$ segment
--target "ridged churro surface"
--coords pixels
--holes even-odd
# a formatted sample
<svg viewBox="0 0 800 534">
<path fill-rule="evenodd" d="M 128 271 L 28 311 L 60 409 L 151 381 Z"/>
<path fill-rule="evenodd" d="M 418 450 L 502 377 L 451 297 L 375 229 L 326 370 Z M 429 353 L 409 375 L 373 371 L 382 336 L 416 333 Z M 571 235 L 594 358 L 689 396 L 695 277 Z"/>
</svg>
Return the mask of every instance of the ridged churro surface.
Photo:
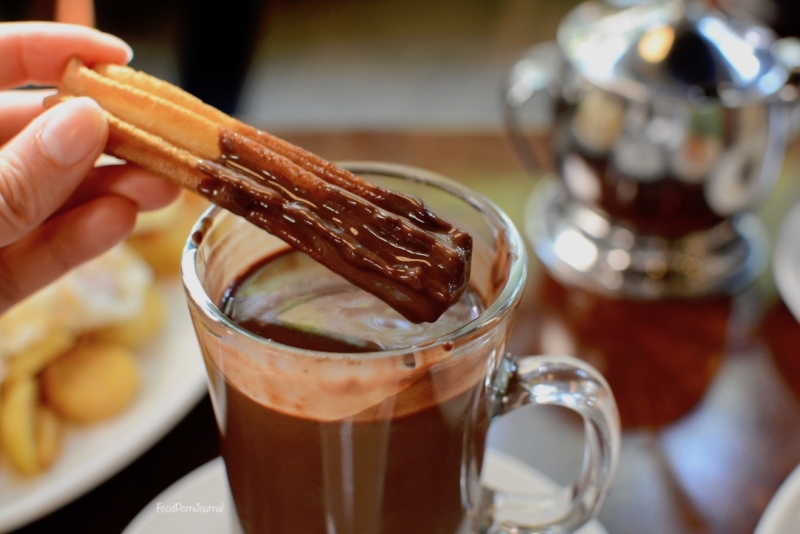
<svg viewBox="0 0 800 534">
<path fill-rule="evenodd" d="M 84 95 L 95 99 L 108 113 L 110 131 L 107 152 L 159 174 L 241 216 L 277 236 L 356 285 L 377 296 L 414 322 L 434 322 L 463 292 L 470 278 L 471 237 L 430 212 L 419 199 L 381 188 L 305 150 L 230 117 L 171 84 L 129 68 L 116 65 L 97 65 L 91 70 L 76 59 L 69 63 L 62 79 L 58 99 Z"/>
</svg>

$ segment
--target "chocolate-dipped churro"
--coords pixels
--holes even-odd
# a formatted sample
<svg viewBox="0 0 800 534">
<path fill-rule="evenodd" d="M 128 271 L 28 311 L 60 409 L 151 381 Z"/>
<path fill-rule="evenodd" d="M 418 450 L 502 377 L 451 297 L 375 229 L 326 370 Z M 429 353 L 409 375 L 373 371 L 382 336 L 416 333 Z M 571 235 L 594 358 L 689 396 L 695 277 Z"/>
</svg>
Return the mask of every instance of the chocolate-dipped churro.
<svg viewBox="0 0 800 534">
<path fill-rule="evenodd" d="M 379 297 L 410 320 L 432 322 L 461 296 L 469 280 L 472 238 L 434 215 L 416 198 L 379 187 L 319 157 L 274 136 L 236 120 L 167 82 L 119 65 L 97 65 L 91 70 L 74 58 L 66 68 L 56 99 L 87 95 L 97 101 L 108 115 L 109 139 L 105 152 L 139 165 L 205 197 L 286 241 L 359 287 Z"/>
</svg>

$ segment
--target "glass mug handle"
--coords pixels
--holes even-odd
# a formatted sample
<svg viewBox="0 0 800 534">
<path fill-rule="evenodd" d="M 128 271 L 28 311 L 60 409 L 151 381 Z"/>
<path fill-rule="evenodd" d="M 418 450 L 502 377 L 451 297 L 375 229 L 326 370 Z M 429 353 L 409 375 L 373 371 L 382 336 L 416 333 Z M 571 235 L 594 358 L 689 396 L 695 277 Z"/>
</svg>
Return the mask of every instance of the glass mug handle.
<svg viewBox="0 0 800 534">
<path fill-rule="evenodd" d="M 513 509 L 527 510 L 542 504 L 529 495 L 513 494 L 498 491 L 482 486 L 478 510 L 479 532 L 483 534 L 524 534 L 572 532 L 594 517 L 599 510 L 611 485 L 618 458 L 621 438 L 619 416 L 613 395 L 606 381 L 598 371 L 584 361 L 568 356 L 533 356 L 520 358 L 505 356 L 502 361 L 493 386 L 493 416 L 498 417 L 526 404 L 558 406 L 575 411 L 583 418 L 585 433 L 584 459 L 579 477 L 565 493 L 571 497 L 568 509 L 558 520 L 540 525 L 519 525 L 506 520 L 499 520 L 496 515 L 505 515 Z"/>
<path fill-rule="evenodd" d="M 556 43 L 547 42 L 531 47 L 522 58 L 515 63 L 506 81 L 503 101 L 505 125 L 513 147 L 525 168 L 534 175 L 553 170 L 548 142 L 532 143 L 525 133 L 522 115 L 524 109 L 532 112 L 529 122 L 535 131 L 544 133 L 552 127 L 556 110 L 556 104 L 562 76 L 566 63 Z"/>
</svg>

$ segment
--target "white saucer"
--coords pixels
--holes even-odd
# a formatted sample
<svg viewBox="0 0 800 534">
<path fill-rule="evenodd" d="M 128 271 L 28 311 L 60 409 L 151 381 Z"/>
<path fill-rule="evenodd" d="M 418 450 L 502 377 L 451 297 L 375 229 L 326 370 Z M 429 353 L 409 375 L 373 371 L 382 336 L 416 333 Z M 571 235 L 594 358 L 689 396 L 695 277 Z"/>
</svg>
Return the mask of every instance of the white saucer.
<svg viewBox="0 0 800 534">
<path fill-rule="evenodd" d="M 173 534 L 177 533 L 210 534 L 231 533 L 233 508 L 228 487 L 224 464 L 220 457 L 202 466 L 178 481 L 148 504 L 127 527 L 122 534 Z M 534 494 L 551 492 L 559 486 L 520 460 L 489 448 L 485 460 L 485 468 L 490 474 L 491 484 L 514 490 Z M 578 530 L 575 534 L 608 534 L 598 521 L 594 520 Z"/>
<path fill-rule="evenodd" d="M 781 486 L 770 502 L 757 526 L 754 534 L 787 534 L 800 532 L 800 466 L 798 466 Z"/>
<path fill-rule="evenodd" d="M 778 233 L 775 249 L 773 270 L 777 286 L 782 298 L 797 320 L 800 321 L 800 202 L 788 212 Z"/>
</svg>

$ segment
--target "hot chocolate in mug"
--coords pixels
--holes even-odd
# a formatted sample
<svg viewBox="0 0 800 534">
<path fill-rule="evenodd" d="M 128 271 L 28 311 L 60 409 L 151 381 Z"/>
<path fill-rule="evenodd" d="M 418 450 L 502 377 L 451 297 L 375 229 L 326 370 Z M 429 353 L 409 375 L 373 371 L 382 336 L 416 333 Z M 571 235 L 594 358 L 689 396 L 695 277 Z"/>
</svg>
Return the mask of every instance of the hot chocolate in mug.
<svg viewBox="0 0 800 534">
<path fill-rule="evenodd" d="M 613 396 L 601 374 L 582 361 L 566 356 L 513 357 L 504 352 L 512 320 L 526 280 L 526 255 L 522 239 L 509 219 L 487 199 L 448 179 L 417 169 L 381 163 L 352 163 L 345 167 L 368 181 L 421 198 L 434 213 L 473 236 L 473 255 L 470 285 L 463 298 L 434 324 L 415 324 L 288 247 L 287 243 L 216 207 L 209 210 L 198 223 L 183 255 L 182 274 L 193 321 L 208 371 L 210 392 L 220 433 L 221 448 L 241 530 L 250 533 L 291 534 L 387 534 L 526 533 L 572 531 L 596 515 L 611 484 L 619 449 L 619 420 Z M 578 479 L 557 505 L 567 512 L 547 525 L 512 525 L 503 511 L 504 503 L 544 505 L 536 498 L 503 493 L 481 484 L 486 436 L 493 419 L 526 404 L 562 406 L 579 413 L 585 422 L 585 459 Z"/>
</svg>

